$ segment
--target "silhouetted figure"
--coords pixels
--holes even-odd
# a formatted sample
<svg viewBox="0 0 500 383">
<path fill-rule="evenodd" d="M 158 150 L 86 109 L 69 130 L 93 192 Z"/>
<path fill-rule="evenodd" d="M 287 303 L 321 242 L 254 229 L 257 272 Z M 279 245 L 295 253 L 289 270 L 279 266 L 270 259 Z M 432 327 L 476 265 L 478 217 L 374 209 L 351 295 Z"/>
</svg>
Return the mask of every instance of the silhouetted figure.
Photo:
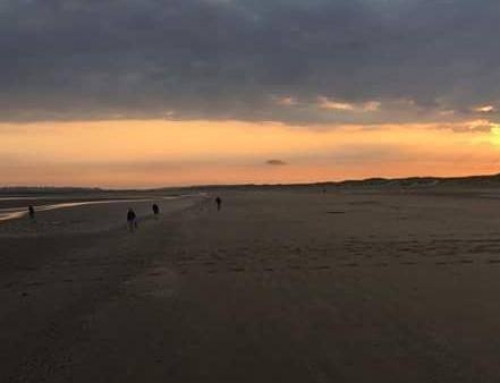
<svg viewBox="0 0 500 383">
<path fill-rule="evenodd" d="M 221 199 L 218 195 L 215 200 L 215 201 L 217 205 L 217 210 L 220 211 L 221 207 L 222 200 Z"/>
<path fill-rule="evenodd" d="M 136 214 L 132 208 L 129 208 L 128 212 L 127 213 L 127 218 L 128 228 L 130 232 L 134 231 L 137 227 L 137 218 Z"/>
<path fill-rule="evenodd" d="M 159 215 L 160 211 L 159 206 L 157 204 L 153 204 L 152 207 L 153 213 L 156 218 Z"/>
<path fill-rule="evenodd" d="M 29 205 L 28 210 L 28 214 L 30 218 L 30 219 L 34 220 L 35 216 L 35 210 L 33 206 L 31 205 Z"/>
</svg>

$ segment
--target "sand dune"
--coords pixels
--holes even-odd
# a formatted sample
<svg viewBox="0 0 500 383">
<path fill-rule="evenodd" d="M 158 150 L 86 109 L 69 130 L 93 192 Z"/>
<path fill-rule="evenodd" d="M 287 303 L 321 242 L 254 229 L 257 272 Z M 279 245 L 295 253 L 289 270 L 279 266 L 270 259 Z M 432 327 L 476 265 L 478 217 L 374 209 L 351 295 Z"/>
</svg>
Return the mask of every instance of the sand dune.
<svg viewBox="0 0 500 383">
<path fill-rule="evenodd" d="M 25 219 L 0 223 L 0 293 L 2 305 L 0 312 L 0 381 L 49 382 L 230 382 L 495 382 L 500 378 L 497 337 L 500 333 L 500 232 L 498 228 L 499 201 L 476 194 L 458 195 L 365 193 L 344 191 L 323 193 L 313 188 L 308 191 L 225 191 L 222 212 L 217 212 L 211 198 L 193 198 L 161 202 L 163 213 L 158 221 L 150 218 L 148 202 L 137 202 L 135 207 L 143 219 L 137 232 L 128 234 L 123 221 L 126 204 L 91 205 L 44 212 L 34 224 Z"/>
</svg>

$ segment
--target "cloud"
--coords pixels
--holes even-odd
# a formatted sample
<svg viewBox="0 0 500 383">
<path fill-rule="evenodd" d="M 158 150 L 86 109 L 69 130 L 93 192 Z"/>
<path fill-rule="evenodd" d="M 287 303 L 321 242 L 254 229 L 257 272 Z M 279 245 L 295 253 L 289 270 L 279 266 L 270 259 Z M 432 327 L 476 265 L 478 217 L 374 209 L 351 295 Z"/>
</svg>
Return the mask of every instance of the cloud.
<svg viewBox="0 0 500 383">
<path fill-rule="evenodd" d="M 500 98 L 500 52 L 493 37 L 500 33 L 498 0 L 482 0 L 481 4 L 468 0 L 308 0 L 98 0 L 2 0 L 0 6 L 0 117 L 4 120 L 72 120 L 118 118 L 233 119 L 251 121 L 272 120 L 295 124 L 373 123 L 414 121 L 465 120 L 488 113 L 489 118 L 499 120 Z M 319 97 L 325 97 L 331 108 L 317 107 Z M 492 106 L 488 111 L 477 107 Z M 453 116 L 442 112 L 454 110 Z"/>
<path fill-rule="evenodd" d="M 469 121 L 459 124 L 453 124 L 449 126 L 449 129 L 453 131 L 458 133 L 465 132 L 477 132 L 488 133 L 492 131 L 496 125 L 487 120 L 479 119 L 481 120 L 477 120 Z"/>
<path fill-rule="evenodd" d="M 277 99 L 276 102 L 278 105 L 290 107 L 288 106 L 294 106 L 298 104 L 298 101 L 294 98 L 289 96 L 285 96 Z"/>
<path fill-rule="evenodd" d="M 353 104 L 340 102 L 332 101 L 325 97 L 320 97 L 318 98 L 319 106 L 320 108 L 327 109 L 346 111 L 353 111 L 355 110 L 355 106 Z"/>
<path fill-rule="evenodd" d="M 276 166 L 280 166 L 287 165 L 287 162 L 277 159 L 271 159 L 267 161 L 266 162 L 267 165 Z"/>
<path fill-rule="evenodd" d="M 333 101 L 321 95 L 318 99 L 318 104 L 319 108 L 333 110 L 355 112 L 375 112 L 380 109 L 381 103 L 375 101 L 371 101 L 360 104 L 354 104 L 342 102 Z"/>
<path fill-rule="evenodd" d="M 482 106 L 478 106 L 474 108 L 473 107 L 473 111 L 480 113 L 491 113 L 495 111 L 495 107 L 491 105 L 486 105 Z"/>
</svg>

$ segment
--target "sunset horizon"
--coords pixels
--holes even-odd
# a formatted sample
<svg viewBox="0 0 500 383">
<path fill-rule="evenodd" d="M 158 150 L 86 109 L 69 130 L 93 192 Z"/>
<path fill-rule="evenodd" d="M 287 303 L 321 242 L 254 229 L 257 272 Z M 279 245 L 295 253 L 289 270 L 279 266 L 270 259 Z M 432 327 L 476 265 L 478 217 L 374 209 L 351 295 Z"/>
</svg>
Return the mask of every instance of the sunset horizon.
<svg viewBox="0 0 500 383">
<path fill-rule="evenodd" d="M 3 186 L 25 186 L 42 185 L 117 188 L 145 188 L 221 184 L 276 184 L 309 183 L 380 177 L 397 178 L 422 176 L 451 177 L 497 173 L 500 163 L 498 148 L 500 141 L 500 129 L 490 121 L 476 120 L 453 123 L 422 123 L 363 125 L 315 125 L 304 126 L 290 125 L 279 122 L 147 120 L 109 120 L 105 121 L 71 121 L 16 123 L 0 123 L 0 151 L 5 159 L 0 165 Z"/>
<path fill-rule="evenodd" d="M 435 180 L 439 181 L 456 180 L 461 180 L 466 181 L 478 178 L 484 179 L 500 177 L 500 172 L 493 173 L 480 173 L 474 174 L 468 173 L 456 175 L 413 175 L 389 177 L 383 176 L 372 176 L 357 178 L 327 179 L 321 180 L 289 182 L 269 182 L 257 183 L 253 182 L 217 183 L 211 183 L 163 185 L 156 185 L 150 186 L 146 185 L 132 186 L 104 186 L 91 184 L 87 185 L 55 184 L 9 184 L 0 186 L 0 191 L 5 191 L 10 193 L 13 190 L 20 190 L 37 191 L 51 190 L 64 192 L 64 190 L 88 190 L 117 192 L 122 191 L 156 191 L 167 190 L 217 188 L 262 187 L 294 187 L 331 185 L 331 186 L 356 185 L 362 187 L 372 181 L 377 181 L 377 180 L 390 182 L 395 181 L 421 180 L 425 182 L 421 184 L 414 184 L 418 187 L 426 187 L 425 180 Z M 385 186 L 398 186 L 396 184 Z M 401 185 L 401 187 L 407 187 L 407 185 Z"/>
</svg>

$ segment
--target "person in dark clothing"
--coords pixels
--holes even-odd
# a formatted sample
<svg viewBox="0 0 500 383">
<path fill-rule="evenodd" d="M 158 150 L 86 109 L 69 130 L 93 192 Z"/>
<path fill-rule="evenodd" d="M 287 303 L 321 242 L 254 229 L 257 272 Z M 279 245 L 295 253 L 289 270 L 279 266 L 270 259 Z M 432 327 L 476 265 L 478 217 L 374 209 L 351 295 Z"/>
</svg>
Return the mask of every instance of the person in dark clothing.
<svg viewBox="0 0 500 383">
<path fill-rule="evenodd" d="M 127 219 L 128 227 L 130 232 L 134 231 L 137 227 L 137 218 L 136 214 L 132 208 L 129 208 L 128 212 L 127 213 Z"/>
<path fill-rule="evenodd" d="M 35 210 L 33 206 L 31 205 L 29 205 L 28 210 L 28 214 L 31 220 L 32 218 L 32 221 L 35 217 Z"/>
<path fill-rule="evenodd" d="M 159 215 L 160 211 L 159 207 L 156 203 L 152 205 L 153 215 L 154 213 L 155 218 Z"/>
<path fill-rule="evenodd" d="M 215 200 L 215 201 L 217 205 L 217 210 L 220 211 L 221 207 L 222 200 L 221 199 L 218 195 Z"/>
</svg>

